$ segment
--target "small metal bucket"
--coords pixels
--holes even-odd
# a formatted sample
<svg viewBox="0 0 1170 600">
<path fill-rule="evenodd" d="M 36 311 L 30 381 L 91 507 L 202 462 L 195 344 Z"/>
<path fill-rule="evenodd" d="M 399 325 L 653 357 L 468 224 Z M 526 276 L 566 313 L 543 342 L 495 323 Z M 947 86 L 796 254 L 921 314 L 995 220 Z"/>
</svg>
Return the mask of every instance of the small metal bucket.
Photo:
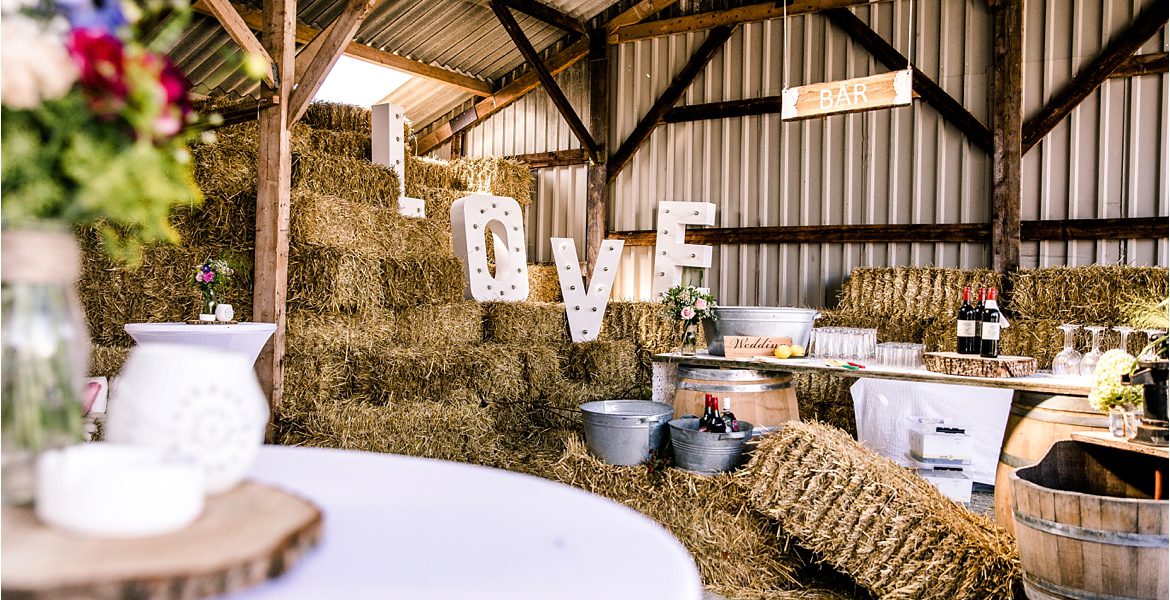
<svg viewBox="0 0 1170 600">
<path fill-rule="evenodd" d="M 740 466 L 744 461 L 746 444 L 751 439 L 753 427 L 751 423 L 739 420 L 740 432 L 718 433 L 698 432 L 699 417 L 685 416 L 669 422 L 675 466 L 691 472 L 710 474 L 731 471 Z"/>
<path fill-rule="evenodd" d="M 666 440 L 666 425 L 674 409 L 667 404 L 638 400 L 607 400 L 590 402 L 579 406 L 582 413 L 587 446 L 590 452 L 608 464 L 628 466 L 644 463 L 649 459 L 650 451 L 661 452 Z"/>
</svg>

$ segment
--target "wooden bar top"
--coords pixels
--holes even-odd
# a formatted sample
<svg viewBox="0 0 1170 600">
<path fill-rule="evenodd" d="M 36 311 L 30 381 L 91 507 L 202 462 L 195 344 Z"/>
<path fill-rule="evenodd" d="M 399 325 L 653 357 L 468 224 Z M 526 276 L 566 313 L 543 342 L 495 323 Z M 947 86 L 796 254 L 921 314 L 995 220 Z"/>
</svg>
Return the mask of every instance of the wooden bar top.
<svg viewBox="0 0 1170 600">
<path fill-rule="evenodd" d="M 1170 448 L 1164 447 L 1158 447 L 1135 443 L 1125 439 L 1114 436 L 1110 432 L 1090 431 L 1070 433 L 1072 440 L 1131 451 L 1163 458 L 1170 458 Z"/>
<path fill-rule="evenodd" d="M 1087 396 L 1090 390 L 1090 383 L 1087 377 L 1056 376 L 1044 373 L 1012 378 L 990 378 L 950 375 L 923 370 L 900 369 L 878 365 L 867 365 L 865 369 L 851 370 L 827 364 L 824 358 L 800 358 L 778 359 L 770 357 L 752 357 L 730 358 L 701 353 L 686 355 L 679 353 L 663 353 L 652 356 L 653 361 L 712 368 L 744 368 L 764 371 L 825 372 L 847 377 L 860 377 L 903 381 L 963 385 L 1065 395 Z M 854 360 L 859 365 L 867 362 Z"/>
</svg>

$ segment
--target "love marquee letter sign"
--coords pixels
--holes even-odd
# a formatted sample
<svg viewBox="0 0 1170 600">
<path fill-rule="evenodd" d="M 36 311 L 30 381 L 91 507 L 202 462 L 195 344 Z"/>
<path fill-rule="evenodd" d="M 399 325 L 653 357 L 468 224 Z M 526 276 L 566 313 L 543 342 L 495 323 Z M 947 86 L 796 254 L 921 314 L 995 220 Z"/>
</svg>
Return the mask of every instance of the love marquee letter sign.
<svg viewBox="0 0 1170 600">
<path fill-rule="evenodd" d="M 464 265 L 464 298 L 480 301 L 500 300 L 509 301 L 522 301 L 528 298 L 529 292 L 525 233 L 521 208 L 514 198 L 479 194 L 471 194 L 454 202 L 450 210 L 454 251 Z M 496 265 L 495 275 L 490 274 L 486 247 L 489 231 Z"/>
<path fill-rule="evenodd" d="M 613 285 L 624 244 L 622 240 L 607 240 L 602 243 L 593 271 L 591 281 L 585 282 L 582 277 L 574 240 L 570 238 L 551 238 L 554 256 L 567 317 L 573 342 L 583 342 L 597 339 Z"/>
<path fill-rule="evenodd" d="M 652 280 L 652 293 L 654 299 L 659 299 L 663 293 L 682 282 L 683 267 L 694 267 L 709 268 L 712 260 L 712 250 L 710 246 L 685 243 L 686 224 L 713 225 L 715 221 L 716 204 L 710 203 L 662 201 L 658 205 L 658 218 Z"/>
</svg>

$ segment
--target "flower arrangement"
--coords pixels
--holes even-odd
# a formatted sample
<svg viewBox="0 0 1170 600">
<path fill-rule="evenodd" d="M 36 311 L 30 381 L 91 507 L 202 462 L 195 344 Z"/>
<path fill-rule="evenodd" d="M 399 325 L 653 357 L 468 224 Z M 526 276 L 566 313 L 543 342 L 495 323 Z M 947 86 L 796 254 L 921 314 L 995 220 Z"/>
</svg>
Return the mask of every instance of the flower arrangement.
<svg viewBox="0 0 1170 600">
<path fill-rule="evenodd" d="M 1115 407 L 1137 407 L 1143 404 L 1143 387 L 1123 384 L 1122 377 L 1131 374 L 1136 365 L 1136 359 L 1123 350 L 1115 349 L 1106 352 L 1102 355 L 1093 373 L 1091 390 L 1088 399 L 1091 406 L 1098 411 L 1106 412 Z"/>
<path fill-rule="evenodd" d="M 661 300 L 666 317 L 682 322 L 684 326 L 681 351 L 685 354 L 694 354 L 697 342 L 697 335 L 694 327 L 703 319 L 717 319 L 713 309 L 717 306 L 713 297 L 706 291 L 690 285 L 683 284 L 672 287 L 664 293 Z"/>
<path fill-rule="evenodd" d="M 72 225 L 92 226 L 99 232 L 109 255 L 128 263 L 137 263 L 143 242 L 175 241 L 179 238 L 167 219 L 173 206 L 199 204 L 202 196 L 194 181 L 187 144 L 198 137 L 203 126 L 188 100 L 188 80 L 160 51 L 174 40 L 190 18 L 190 9 L 183 0 L 41 0 L 4 2 L 0 29 L 0 101 L 3 203 L 1 212 L 4 228 L 60 229 Z"/>
<path fill-rule="evenodd" d="M 194 282 L 203 294 L 203 308 L 207 309 L 204 314 L 213 314 L 215 310 L 215 293 L 234 275 L 234 270 L 222 259 L 209 259 L 202 264 L 196 267 L 194 275 Z"/>
</svg>

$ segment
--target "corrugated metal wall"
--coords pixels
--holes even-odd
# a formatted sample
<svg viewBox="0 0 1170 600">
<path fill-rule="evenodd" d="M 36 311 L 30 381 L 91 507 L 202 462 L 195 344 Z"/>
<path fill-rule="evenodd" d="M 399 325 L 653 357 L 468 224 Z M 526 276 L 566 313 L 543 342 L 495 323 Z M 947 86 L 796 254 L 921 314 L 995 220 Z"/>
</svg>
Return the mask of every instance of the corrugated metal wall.
<svg viewBox="0 0 1170 600">
<path fill-rule="evenodd" d="M 925 103 L 912 107 L 788 124 L 773 115 L 660 126 L 612 185 L 611 230 L 652 229 L 656 202 L 666 200 L 715 202 L 718 226 L 987 222 L 990 193 L 990 159 Z M 1166 76 L 1158 75 L 1109 81 L 1024 159 L 1024 220 L 1167 215 Z M 783 244 L 718 246 L 706 281 L 723 304 L 831 305 L 841 282 L 853 267 L 894 265 L 987 266 L 987 251 L 983 244 L 924 243 L 920 244 Z M 1141 0 L 1113 0 L 1102 3 L 1028 1 L 1025 47 L 1025 110 L 1031 115 L 1134 18 Z M 988 123 L 989 16 L 983 1 L 916 0 L 914 62 L 984 123 Z M 743 24 L 686 93 L 682 105 L 775 95 L 782 91 L 783 22 Z M 625 44 L 611 49 L 611 149 L 623 140 L 706 36 L 696 33 Z M 789 20 L 788 79 L 792 86 L 875 74 L 886 70 L 824 18 L 816 15 Z M 535 93 L 470 132 L 468 150 L 472 155 L 512 154 L 578 147 L 544 93 Z M 530 239 L 547 249 L 547 235 L 569 235 L 583 241 L 584 167 L 541 171 Z M 1024 267 L 1122 261 L 1133 264 L 1167 264 L 1166 241 L 1025 243 L 1021 254 Z M 857 15 L 906 54 L 910 1 L 901 0 L 856 10 Z M 628 248 L 615 292 L 618 297 L 648 296 L 652 257 L 649 248 Z M 584 65 L 567 72 L 566 94 L 580 110 L 586 108 Z M 1164 51 L 1167 40 L 1163 31 L 1143 51 Z"/>
</svg>

